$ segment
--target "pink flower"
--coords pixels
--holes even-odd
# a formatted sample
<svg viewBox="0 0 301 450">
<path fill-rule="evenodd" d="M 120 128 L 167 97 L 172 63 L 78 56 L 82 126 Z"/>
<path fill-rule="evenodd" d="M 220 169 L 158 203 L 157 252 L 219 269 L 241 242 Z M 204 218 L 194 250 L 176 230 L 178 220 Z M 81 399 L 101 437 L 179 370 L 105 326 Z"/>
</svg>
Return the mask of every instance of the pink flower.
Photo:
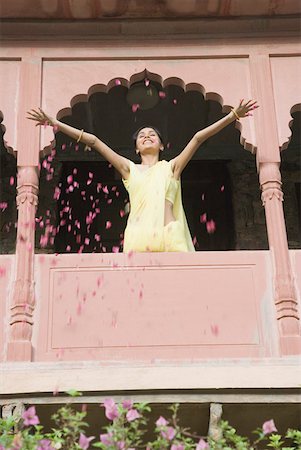
<svg viewBox="0 0 301 450">
<path fill-rule="evenodd" d="M 94 436 L 89 437 L 89 438 L 84 435 L 85 434 L 80 433 L 79 444 L 80 448 L 84 449 L 82 450 L 87 450 L 89 447 L 90 441 L 94 439 Z"/>
<path fill-rule="evenodd" d="M 115 79 L 115 84 L 116 86 L 121 85 L 121 81 L 119 79 Z"/>
<path fill-rule="evenodd" d="M 119 413 L 116 405 L 113 399 L 107 399 L 104 401 L 105 413 L 106 417 L 110 420 L 114 420 L 115 418 L 119 417 Z"/>
<path fill-rule="evenodd" d="M 140 415 L 136 409 L 131 409 L 127 412 L 126 417 L 129 422 L 130 422 L 140 417 Z"/>
<path fill-rule="evenodd" d="M 215 221 L 211 220 L 206 223 L 207 232 L 210 234 L 214 233 L 216 229 Z"/>
<path fill-rule="evenodd" d="M 176 434 L 176 430 L 172 427 L 168 427 L 164 430 L 161 430 L 161 436 L 170 441 L 174 438 Z"/>
<path fill-rule="evenodd" d="M 22 415 L 22 416 L 24 423 L 25 426 L 36 425 L 40 423 L 38 416 L 36 414 L 35 406 L 31 406 L 33 407 L 29 407 Z"/>
<path fill-rule="evenodd" d="M 200 440 L 196 447 L 196 450 L 201 450 L 208 449 L 210 448 L 208 443 L 205 440 L 201 439 Z"/>
<path fill-rule="evenodd" d="M 70 174 L 67 178 L 67 183 L 70 184 L 73 182 L 73 176 L 71 175 Z"/>
<path fill-rule="evenodd" d="M 165 98 L 166 96 L 165 92 L 161 91 L 159 91 L 159 97 L 161 98 Z"/>
<path fill-rule="evenodd" d="M 119 441 L 118 443 L 117 441 L 117 446 L 118 450 L 124 450 L 125 448 L 125 441 Z"/>
<path fill-rule="evenodd" d="M 185 450 L 185 448 L 183 444 L 174 444 L 172 445 L 170 450 Z"/>
<path fill-rule="evenodd" d="M 160 416 L 158 420 L 156 422 L 156 426 L 159 427 L 165 426 L 168 425 L 168 422 L 164 417 Z"/>
<path fill-rule="evenodd" d="M 273 432 L 277 432 L 278 431 L 276 427 L 273 419 L 270 420 L 265 422 L 264 421 L 262 428 L 264 435 L 269 434 Z"/>
<path fill-rule="evenodd" d="M 101 434 L 100 436 L 100 440 L 103 444 L 107 445 L 111 445 L 112 443 L 112 434 L 110 433 L 106 434 Z"/>
<path fill-rule="evenodd" d="M 38 450 L 54 450 L 54 449 L 51 444 L 51 441 L 47 439 L 42 439 L 39 443 L 37 449 Z"/>
<path fill-rule="evenodd" d="M 106 229 L 107 229 L 111 228 L 112 224 L 110 221 L 106 221 Z"/>
<path fill-rule="evenodd" d="M 129 399 L 126 399 L 122 401 L 122 405 L 124 409 L 131 409 L 133 405 L 133 401 Z"/>
</svg>

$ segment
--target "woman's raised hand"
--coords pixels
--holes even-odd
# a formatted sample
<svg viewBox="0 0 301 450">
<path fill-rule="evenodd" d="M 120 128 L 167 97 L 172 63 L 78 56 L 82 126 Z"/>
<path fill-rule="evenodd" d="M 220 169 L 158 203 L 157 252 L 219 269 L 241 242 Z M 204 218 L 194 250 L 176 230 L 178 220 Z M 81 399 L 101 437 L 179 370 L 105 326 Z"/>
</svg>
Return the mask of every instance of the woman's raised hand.
<svg viewBox="0 0 301 450">
<path fill-rule="evenodd" d="M 239 106 L 233 109 L 232 110 L 237 119 L 242 118 L 248 116 L 252 116 L 252 113 L 249 112 L 259 107 L 259 105 L 257 105 L 257 101 L 250 100 L 245 102 L 243 98 L 240 102 Z"/>
<path fill-rule="evenodd" d="M 47 126 L 45 125 L 55 126 L 56 124 L 56 120 L 49 116 L 40 108 L 38 108 L 38 111 L 33 109 L 32 110 L 27 112 L 27 114 L 30 115 L 26 118 L 37 122 L 36 125 L 37 126 L 43 126 L 41 125 Z"/>
</svg>

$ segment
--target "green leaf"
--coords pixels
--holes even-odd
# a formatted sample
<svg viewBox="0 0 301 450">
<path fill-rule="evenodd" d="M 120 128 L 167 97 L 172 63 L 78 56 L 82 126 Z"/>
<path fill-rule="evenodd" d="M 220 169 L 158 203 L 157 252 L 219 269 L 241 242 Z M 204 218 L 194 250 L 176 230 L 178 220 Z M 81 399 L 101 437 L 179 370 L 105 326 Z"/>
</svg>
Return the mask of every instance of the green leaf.
<svg viewBox="0 0 301 450">
<path fill-rule="evenodd" d="M 82 396 L 82 393 L 74 389 L 71 389 L 65 392 L 72 397 L 77 397 Z"/>
</svg>

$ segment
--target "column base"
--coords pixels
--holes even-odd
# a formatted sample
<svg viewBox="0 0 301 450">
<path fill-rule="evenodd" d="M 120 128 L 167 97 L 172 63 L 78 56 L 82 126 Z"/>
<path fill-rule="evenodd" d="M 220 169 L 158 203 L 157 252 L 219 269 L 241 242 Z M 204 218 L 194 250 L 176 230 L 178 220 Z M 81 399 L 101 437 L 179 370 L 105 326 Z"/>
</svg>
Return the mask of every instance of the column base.
<svg viewBox="0 0 301 450">
<path fill-rule="evenodd" d="M 12 342 L 8 343 L 6 360 L 11 362 L 18 361 L 28 361 L 28 362 L 32 361 L 32 347 L 31 342 L 27 341 L 14 341 L 16 342 Z"/>
</svg>

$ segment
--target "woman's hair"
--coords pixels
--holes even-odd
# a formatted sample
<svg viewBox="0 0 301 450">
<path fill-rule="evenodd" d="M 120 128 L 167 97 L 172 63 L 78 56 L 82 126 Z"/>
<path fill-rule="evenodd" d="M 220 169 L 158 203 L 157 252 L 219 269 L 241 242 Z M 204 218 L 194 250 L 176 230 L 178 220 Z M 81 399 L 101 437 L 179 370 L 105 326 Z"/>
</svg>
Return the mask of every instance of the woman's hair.
<svg viewBox="0 0 301 450">
<path fill-rule="evenodd" d="M 145 126 L 141 126 L 138 130 L 136 130 L 132 137 L 134 145 L 135 147 L 138 135 L 141 130 L 145 128 L 150 128 L 154 130 L 158 136 L 162 144 L 164 145 L 164 144 L 161 132 L 155 127 L 151 125 L 143 125 Z"/>
</svg>

